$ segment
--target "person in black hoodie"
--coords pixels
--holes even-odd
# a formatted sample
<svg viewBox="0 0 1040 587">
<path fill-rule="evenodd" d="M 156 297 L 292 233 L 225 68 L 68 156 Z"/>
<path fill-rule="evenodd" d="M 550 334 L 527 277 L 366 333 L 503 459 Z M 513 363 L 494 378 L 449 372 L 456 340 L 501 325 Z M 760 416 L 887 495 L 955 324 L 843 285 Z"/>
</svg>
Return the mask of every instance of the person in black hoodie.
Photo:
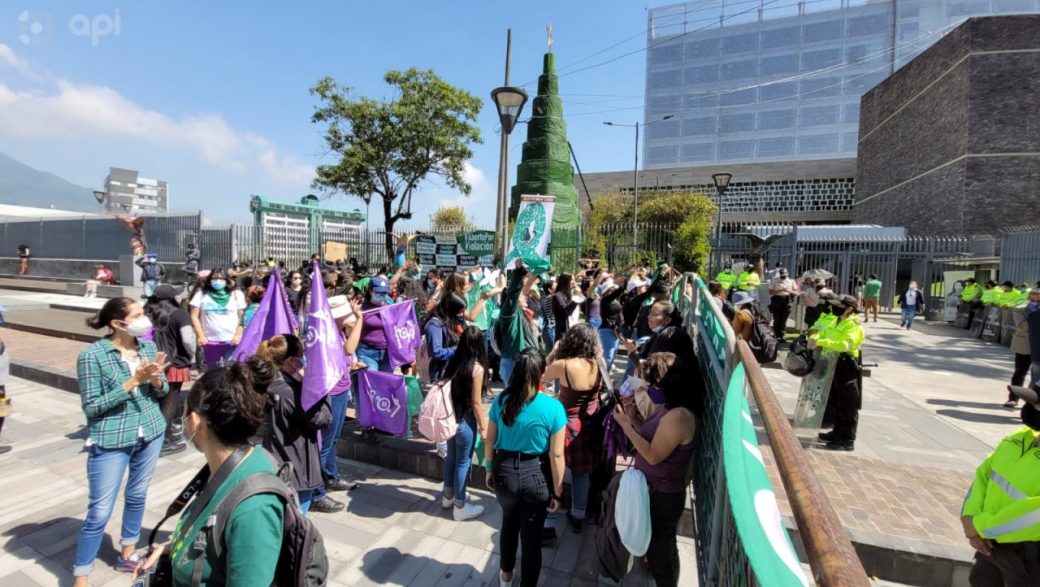
<svg viewBox="0 0 1040 587">
<path fill-rule="evenodd" d="M 163 444 L 160 455 L 164 456 L 182 451 L 187 446 L 183 439 L 182 413 L 185 394 L 182 390 L 183 385 L 191 380 L 191 367 L 195 359 L 196 351 L 196 337 L 189 314 L 178 305 L 176 298 L 178 291 L 173 286 L 165 284 L 157 287 L 144 307 L 145 313 L 153 324 L 153 339 L 159 351 L 165 352 L 170 363 L 165 372 L 170 389 L 169 393 L 160 400 L 160 409 L 167 423 Z"/>
<path fill-rule="evenodd" d="M 266 390 L 273 402 L 269 417 L 268 426 L 262 438 L 263 447 L 282 463 L 292 464 L 292 482 L 299 495 L 301 511 L 305 513 L 309 510 L 313 491 L 324 483 L 321 467 L 318 440 L 321 429 L 331 422 L 331 410 L 326 397 L 308 410 L 304 410 L 301 402 L 302 382 L 304 370 L 304 346 L 295 335 L 279 335 L 261 343 L 256 352 L 257 356 L 277 368 L 282 377 L 275 377 Z M 340 511 L 345 507 L 340 503 Z"/>
</svg>

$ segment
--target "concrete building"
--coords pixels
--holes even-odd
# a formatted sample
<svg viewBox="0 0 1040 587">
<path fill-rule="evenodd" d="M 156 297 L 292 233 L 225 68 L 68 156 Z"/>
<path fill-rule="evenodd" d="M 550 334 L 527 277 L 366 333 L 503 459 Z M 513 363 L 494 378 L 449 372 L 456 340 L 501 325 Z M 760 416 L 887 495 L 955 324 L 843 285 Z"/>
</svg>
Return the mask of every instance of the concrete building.
<svg viewBox="0 0 1040 587">
<path fill-rule="evenodd" d="M 95 195 L 104 212 L 113 213 L 166 213 L 169 209 L 168 185 L 166 181 L 141 177 L 138 171 L 114 167 L 111 167 L 105 182 L 105 191 L 94 191 Z"/>
<path fill-rule="evenodd" d="M 856 222 L 906 226 L 912 234 L 997 234 L 1003 226 L 1040 222 L 1040 125 L 1036 124 L 1040 103 L 1040 16 L 1036 15 L 971 18 L 863 97 L 861 113 L 856 203 L 854 217 Z"/>
<path fill-rule="evenodd" d="M 313 195 L 304 196 L 299 202 L 278 202 L 254 195 L 250 201 L 250 210 L 254 216 L 254 226 L 258 227 L 262 240 L 260 247 L 264 255 L 294 262 L 307 258 L 313 253 L 320 251 L 325 242 L 330 241 L 353 244 L 359 242 L 365 215 L 358 210 L 348 211 L 322 207 L 319 198 Z"/>
</svg>

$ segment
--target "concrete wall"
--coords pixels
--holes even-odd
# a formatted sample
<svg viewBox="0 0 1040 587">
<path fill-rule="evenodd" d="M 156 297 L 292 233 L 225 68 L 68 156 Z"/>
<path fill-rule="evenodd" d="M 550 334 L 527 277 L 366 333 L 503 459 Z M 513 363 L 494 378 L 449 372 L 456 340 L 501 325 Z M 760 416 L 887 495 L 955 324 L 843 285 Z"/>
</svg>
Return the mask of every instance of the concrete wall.
<svg viewBox="0 0 1040 587">
<path fill-rule="evenodd" d="M 75 260 L 32 258 L 30 262 L 28 276 L 33 277 L 53 278 L 63 280 L 85 280 L 92 277 L 96 274 L 95 265 L 100 264 L 106 264 L 118 276 L 118 262 L 110 260 Z M 167 272 L 166 283 L 182 283 L 186 280 L 181 268 L 181 264 L 169 263 L 162 263 Z M 0 275 L 13 275 L 17 274 L 19 259 L 15 257 L 0 257 Z"/>
<path fill-rule="evenodd" d="M 855 222 L 906 226 L 912 234 L 998 233 L 1003 226 L 1035 222 L 1040 216 L 1040 125 L 1035 124 L 1040 106 L 1040 15 L 971 18 L 869 92 L 862 98 Z"/>
</svg>

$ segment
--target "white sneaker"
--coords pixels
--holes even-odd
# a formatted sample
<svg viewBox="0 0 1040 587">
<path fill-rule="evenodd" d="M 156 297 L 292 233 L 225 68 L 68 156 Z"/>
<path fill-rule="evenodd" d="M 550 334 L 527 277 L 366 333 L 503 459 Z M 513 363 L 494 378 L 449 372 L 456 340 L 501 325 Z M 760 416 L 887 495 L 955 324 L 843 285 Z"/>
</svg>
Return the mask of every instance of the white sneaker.
<svg viewBox="0 0 1040 587">
<path fill-rule="evenodd" d="M 453 513 L 453 517 L 455 521 L 462 521 L 472 519 L 481 516 L 484 512 L 484 508 L 483 506 L 470 503 L 466 503 L 462 508 L 455 507 Z"/>
<path fill-rule="evenodd" d="M 441 505 L 442 509 L 449 509 L 454 507 L 454 499 L 445 497 L 442 496 Z"/>
</svg>

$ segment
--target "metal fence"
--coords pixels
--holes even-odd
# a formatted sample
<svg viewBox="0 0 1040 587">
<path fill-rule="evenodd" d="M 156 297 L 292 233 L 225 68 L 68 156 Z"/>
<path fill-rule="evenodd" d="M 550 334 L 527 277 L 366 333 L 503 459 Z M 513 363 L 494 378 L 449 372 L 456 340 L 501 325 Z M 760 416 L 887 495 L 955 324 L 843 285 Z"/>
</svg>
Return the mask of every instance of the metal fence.
<svg viewBox="0 0 1040 587">
<path fill-rule="evenodd" d="M 130 232 L 116 219 L 109 216 L 78 216 L 72 217 L 27 220 L 0 219 L 0 251 L 7 255 L 14 255 L 19 245 L 28 245 L 34 257 L 80 260 L 117 260 L 119 256 L 130 253 Z M 199 231 L 201 223 L 201 213 L 191 213 L 148 216 L 143 226 L 149 252 L 156 253 L 160 261 L 171 262 L 183 260 L 186 244 L 195 238 Z"/>
<path fill-rule="evenodd" d="M 1033 286 L 1040 278 L 1040 226 L 1031 226 L 1007 233 L 1002 237 L 1000 260 L 1000 279 L 1012 281 L 1017 284 L 1023 282 Z"/>
<path fill-rule="evenodd" d="M 677 286 L 676 295 L 704 372 L 706 392 L 705 410 L 698 422 L 698 449 L 692 479 L 699 583 L 708 586 L 782 586 L 809 585 L 785 529 L 769 525 L 782 523 L 775 496 L 758 449 L 759 441 L 752 421 L 749 400 L 754 400 L 765 432 L 765 440 L 774 455 L 816 583 L 834 586 L 866 586 L 870 583 L 839 520 L 828 501 L 782 409 L 746 343 L 735 339 L 732 329 L 712 301 L 703 281 L 694 274 L 686 274 Z M 772 509 L 776 515 L 762 514 Z"/>
</svg>

